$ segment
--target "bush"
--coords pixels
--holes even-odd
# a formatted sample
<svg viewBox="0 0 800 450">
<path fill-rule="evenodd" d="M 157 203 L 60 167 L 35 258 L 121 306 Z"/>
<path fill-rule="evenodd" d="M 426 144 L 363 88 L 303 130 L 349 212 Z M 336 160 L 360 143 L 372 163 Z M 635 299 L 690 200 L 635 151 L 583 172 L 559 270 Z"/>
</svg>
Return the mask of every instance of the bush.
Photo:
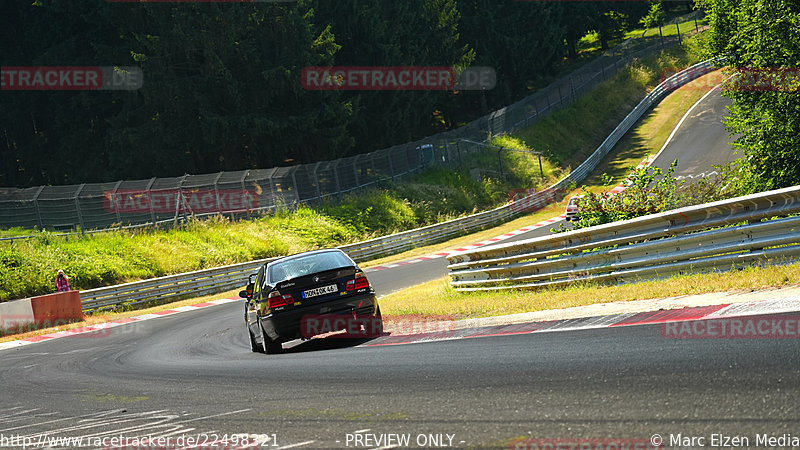
<svg viewBox="0 0 800 450">
<path fill-rule="evenodd" d="M 579 220 L 572 225 L 574 230 L 619 221 L 627 220 L 646 215 L 658 213 L 678 208 L 732 198 L 744 194 L 744 188 L 737 184 L 737 162 L 715 167 L 719 174 L 713 179 L 703 178 L 692 184 L 686 184 L 684 180 L 678 180 L 672 177 L 678 160 L 675 160 L 665 174 L 659 167 L 649 167 L 634 169 L 626 182 L 627 188 L 618 194 L 590 192 L 584 185 L 584 196 L 579 203 Z M 605 183 L 610 185 L 610 178 L 604 174 Z M 562 225 L 557 231 L 569 231 Z"/>
</svg>

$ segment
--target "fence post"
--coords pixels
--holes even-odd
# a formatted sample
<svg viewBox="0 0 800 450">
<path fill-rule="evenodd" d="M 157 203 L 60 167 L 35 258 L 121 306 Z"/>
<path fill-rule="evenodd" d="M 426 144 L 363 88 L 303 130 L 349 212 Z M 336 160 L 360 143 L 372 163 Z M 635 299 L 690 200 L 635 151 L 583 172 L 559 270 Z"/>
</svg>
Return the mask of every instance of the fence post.
<svg viewBox="0 0 800 450">
<path fill-rule="evenodd" d="M 392 153 L 391 152 L 387 152 L 386 156 L 388 161 L 390 173 L 391 182 L 394 182 L 395 177 L 395 173 L 394 171 L 392 157 L 391 158 Z"/>
<path fill-rule="evenodd" d="M 457 141 L 456 144 L 457 153 L 458 157 L 458 162 L 459 170 L 463 170 L 464 168 L 460 145 L 460 142 Z"/>
<path fill-rule="evenodd" d="M 74 199 L 79 225 L 81 229 L 81 234 L 85 233 L 84 232 L 84 223 L 83 218 L 80 207 L 79 196 L 81 192 L 85 186 L 85 182 L 78 187 L 78 188 L 74 196 Z"/>
<path fill-rule="evenodd" d="M 576 93 L 575 91 L 573 78 L 574 77 L 570 76 L 570 87 L 572 95 L 572 102 L 575 102 L 576 100 Z"/>
<path fill-rule="evenodd" d="M 333 170 L 334 178 L 336 189 L 336 194 L 339 195 L 341 194 L 341 188 L 339 179 L 338 174 L 338 166 L 341 161 L 340 159 L 336 159 L 338 160 L 334 160 Z"/>
<path fill-rule="evenodd" d="M 214 187 L 217 206 L 218 212 L 221 216 L 222 214 L 222 209 L 220 196 L 219 194 L 218 181 L 224 172 L 223 170 L 223 172 L 219 172 L 215 178 L 213 183 Z M 244 192 L 242 192 L 242 196 L 244 197 Z"/>
<path fill-rule="evenodd" d="M 502 178 L 503 176 L 504 178 L 504 174 L 502 160 L 502 154 L 503 148 L 500 148 L 498 151 L 498 156 L 499 170 Z"/>
<path fill-rule="evenodd" d="M 110 202 L 113 206 L 114 212 L 115 212 L 116 222 L 121 225 L 121 218 L 118 206 L 116 202 L 116 195 L 119 187 L 123 181 L 119 180 L 114 187 L 111 194 Z"/>
<path fill-rule="evenodd" d="M 245 181 L 248 176 L 249 176 L 250 172 L 250 170 L 245 170 L 240 180 L 240 183 L 243 194 L 246 192 L 246 188 Z M 250 204 L 251 203 L 247 202 L 247 214 L 249 218 L 251 210 L 250 208 Z M 260 200 L 259 202 L 259 209 L 260 207 Z M 262 189 L 262 194 L 263 192 L 263 187 Z M 272 192 L 271 190 L 271 194 L 272 196 Z M 232 212 L 232 216 L 233 218 L 233 214 Z M 248 197 L 249 199 L 249 194 Z"/>
<path fill-rule="evenodd" d="M 277 207 L 276 199 L 278 198 L 273 177 L 274 173 L 274 169 L 269 175 L 268 181 L 269 179 L 270 190 L 272 198 L 272 202 L 274 207 Z"/>
<path fill-rule="evenodd" d="M 36 192 L 33 198 L 34 205 L 37 221 L 38 226 L 40 231 L 45 229 L 42 220 L 40 208 L 38 202 L 38 198 L 45 186 L 40 186 Z"/>
<path fill-rule="evenodd" d="M 155 214 L 153 208 L 150 189 L 156 180 L 154 176 L 148 184 L 145 189 L 148 198 L 148 202 L 152 223 L 154 227 L 156 225 L 156 221 Z M 176 197 L 176 204 L 178 200 L 178 197 Z M 176 209 L 176 216 L 177 214 L 177 207 Z"/>
<path fill-rule="evenodd" d="M 191 205 L 188 204 L 185 197 L 182 192 L 182 187 L 188 174 L 184 174 L 181 179 L 178 185 L 178 198 L 185 206 L 184 213 L 184 217 L 186 217 L 186 210 L 191 210 Z M 177 221 L 179 209 L 178 207 L 179 203 L 176 200 L 176 214 L 174 220 L 174 225 L 177 226 Z M 152 201 L 151 203 L 151 211 L 152 209 Z M 194 214 L 194 211 L 191 212 Z"/>
<path fill-rule="evenodd" d="M 361 186 L 360 185 L 359 181 L 358 170 L 356 164 L 358 158 L 357 156 L 353 158 L 352 162 L 354 177 L 355 184 L 354 185 L 354 189 L 356 189 Z"/>
<path fill-rule="evenodd" d="M 542 159 L 542 155 L 540 152 L 538 155 L 539 166 L 540 168 L 540 173 L 543 183 L 544 181 L 544 177 Z"/>
<path fill-rule="evenodd" d="M 293 185 L 295 201 L 294 202 L 295 210 L 296 208 L 298 203 L 300 203 L 300 196 L 298 188 L 295 174 L 298 166 L 296 165 L 292 167 L 291 172 L 291 176 Z"/>
<path fill-rule="evenodd" d="M 375 178 L 375 182 L 377 186 L 380 182 L 380 178 L 376 169 L 375 164 L 375 154 L 378 151 L 374 151 L 367 154 L 369 154 L 370 161 L 370 165 L 372 168 L 372 173 Z"/>
<path fill-rule="evenodd" d="M 321 201 L 321 192 L 319 184 L 318 169 L 318 168 L 321 163 L 322 162 L 317 162 L 314 166 L 313 172 L 315 185 L 316 187 L 317 199 Z"/>
</svg>

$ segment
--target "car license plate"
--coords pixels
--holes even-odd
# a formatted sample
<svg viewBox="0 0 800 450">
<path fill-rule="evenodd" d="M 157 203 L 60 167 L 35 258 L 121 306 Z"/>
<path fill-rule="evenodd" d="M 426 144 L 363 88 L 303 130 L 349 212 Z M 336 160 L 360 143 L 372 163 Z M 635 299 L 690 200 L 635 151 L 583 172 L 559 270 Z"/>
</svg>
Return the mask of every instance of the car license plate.
<svg viewBox="0 0 800 450">
<path fill-rule="evenodd" d="M 338 292 L 338 288 L 336 284 L 332 284 L 334 285 L 330 285 L 308 290 L 302 292 L 302 298 L 306 299 L 307 298 L 318 296 L 330 293 Z"/>
</svg>

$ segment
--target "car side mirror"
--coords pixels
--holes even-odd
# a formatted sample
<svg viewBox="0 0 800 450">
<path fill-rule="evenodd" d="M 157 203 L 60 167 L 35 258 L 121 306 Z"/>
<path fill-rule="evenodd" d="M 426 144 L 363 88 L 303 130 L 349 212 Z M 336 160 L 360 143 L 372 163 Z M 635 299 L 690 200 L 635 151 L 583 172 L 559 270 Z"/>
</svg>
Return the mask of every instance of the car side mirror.
<svg viewBox="0 0 800 450">
<path fill-rule="evenodd" d="M 246 290 L 243 290 L 239 292 L 239 297 L 246 299 L 250 299 L 251 297 L 251 293 Z"/>
</svg>

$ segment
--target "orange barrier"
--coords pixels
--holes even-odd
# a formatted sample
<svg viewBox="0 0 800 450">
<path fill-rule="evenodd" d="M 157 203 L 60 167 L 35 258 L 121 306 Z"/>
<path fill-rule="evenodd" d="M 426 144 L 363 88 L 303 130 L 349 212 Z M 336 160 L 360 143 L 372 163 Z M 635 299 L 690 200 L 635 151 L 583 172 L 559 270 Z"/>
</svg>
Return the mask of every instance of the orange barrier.
<svg viewBox="0 0 800 450">
<path fill-rule="evenodd" d="M 40 326 L 50 326 L 61 323 L 83 320 L 83 314 L 81 305 L 80 292 L 76 290 L 57 293 L 36 297 L 30 299 L 35 322 Z"/>
</svg>

